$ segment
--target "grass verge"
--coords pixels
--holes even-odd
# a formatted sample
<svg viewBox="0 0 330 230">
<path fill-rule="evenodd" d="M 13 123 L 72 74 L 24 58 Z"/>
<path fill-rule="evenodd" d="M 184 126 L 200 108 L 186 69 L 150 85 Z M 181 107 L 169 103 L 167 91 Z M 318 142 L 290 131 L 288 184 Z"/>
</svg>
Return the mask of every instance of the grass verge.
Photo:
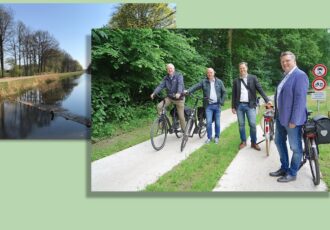
<svg viewBox="0 0 330 230">
<path fill-rule="evenodd" d="M 154 184 L 147 186 L 145 191 L 170 192 L 182 192 L 189 191 L 202 192 L 211 191 L 216 185 L 219 179 L 223 174 L 237 153 L 237 145 L 240 141 L 239 135 L 237 135 L 237 124 L 233 123 L 222 132 L 221 136 L 221 140 L 219 145 L 214 144 L 204 145 L 199 149 L 192 153 L 189 158 L 173 168 L 172 170 L 165 174 Z"/>
<path fill-rule="evenodd" d="M 135 145 L 150 139 L 150 124 L 154 118 L 147 118 L 139 120 L 131 121 L 127 126 L 125 131 L 121 134 L 113 137 L 109 139 L 105 139 L 93 144 L 92 149 L 92 161 L 94 161 L 113 154 L 117 152 Z M 122 132 L 122 128 L 121 130 L 119 126 L 117 132 Z"/>
</svg>

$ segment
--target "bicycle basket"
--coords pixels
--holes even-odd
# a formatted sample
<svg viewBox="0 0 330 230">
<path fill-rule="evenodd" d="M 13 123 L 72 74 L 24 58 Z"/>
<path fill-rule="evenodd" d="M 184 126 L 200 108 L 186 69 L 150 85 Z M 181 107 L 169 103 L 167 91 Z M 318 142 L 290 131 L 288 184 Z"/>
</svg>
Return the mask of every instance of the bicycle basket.
<svg viewBox="0 0 330 230">
<path fill-rule="evenodd" d="M 320 144 L 329 144 L 330 142 L 330 119 L 324 116 L 320 115 L 313 118 L 313 119 L 316 125 L 317 137 L 317 143 Z"/>
</svg>

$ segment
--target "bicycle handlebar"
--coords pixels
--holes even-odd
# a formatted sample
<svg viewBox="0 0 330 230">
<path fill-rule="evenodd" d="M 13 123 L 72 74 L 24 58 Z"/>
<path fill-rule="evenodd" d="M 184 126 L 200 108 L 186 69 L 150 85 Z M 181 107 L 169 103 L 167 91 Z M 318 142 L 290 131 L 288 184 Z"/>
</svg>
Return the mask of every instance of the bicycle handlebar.
<svg viewBox="0 0 330 230">
<path fill-rule="evenodd" d="M 189 96 L 193 98 L 196 98 L 197 100 L 197 98 L 201 100 L 205 100 L 203 99 L 210 101 L 208 102 L 213 102 L 213 100 L 207 97 L 201 97 L 188 92 L 184 93 L 184 95 Z"/>
</svg>

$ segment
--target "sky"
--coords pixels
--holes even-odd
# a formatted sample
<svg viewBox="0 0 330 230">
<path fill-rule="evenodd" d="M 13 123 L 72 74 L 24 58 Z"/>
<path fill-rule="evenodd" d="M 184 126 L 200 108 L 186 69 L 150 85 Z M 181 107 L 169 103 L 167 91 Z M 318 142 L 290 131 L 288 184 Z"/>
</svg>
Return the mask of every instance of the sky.
<svg viewBox="0 0 330 230">
<path fill-rule="evenodd" d="M 14 21 L 16 22 L 20 20 L 33 31 L 40 30 L 45 30 L 52 34 L 59 43 L 61 48 L 70 54 L 74 59 L 78 60 L 81 65 L 86 69 L 90 61 L 90 36 L 92 28 L 99 28 L 107 24 L 111 15 L 115 10 L 118 5 L 113 3 L 106 4 L 101 4 L 1 4 L 12 9 L 14 16 Z"/>
</svg>

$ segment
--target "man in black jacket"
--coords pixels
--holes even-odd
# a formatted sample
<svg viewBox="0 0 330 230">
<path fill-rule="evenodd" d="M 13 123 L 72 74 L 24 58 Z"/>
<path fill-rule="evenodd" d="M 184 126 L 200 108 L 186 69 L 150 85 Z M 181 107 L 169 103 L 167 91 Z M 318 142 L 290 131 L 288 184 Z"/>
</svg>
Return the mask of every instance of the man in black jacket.
<svg viewBox="0 0 330 230">
<path fill-rule="evenodd" d="M 241 142 L 239 146 L 240 150 L 246 146 L 245 120 L 245 114 L 247 118 L 250 128 L 251 143 L 251 147 L 259 151 L 260 151 L 260 147 L 257 145 L 256 130 L 256 113 L 257 99 L 256 92 L 257 90 L 269 106 L 272 104 L 264 92 L 262 88 L 255 75 L 248 74 L 248 63 L 244 62 L 239 63 L 239 68 L 240 76 L 233 81 L 232 96 L 232 112 L 237 115 L 239 126 L 239 130 L 240 134 Z"/>
<path fill-rule="evenodd" d="M 220 129 L 220 119 L 221 107 L 224 103 L 226 95 L 226 90 L 222 81 L 215 77 L 215 72 L 213 68 L 207 68 L 207 77 L 200 82 L 191 87 L 187 92 L 192 93 L 199 89 L 203 89 L 203 95 L 204 99 L 203 106 L 205 108 L 207 123 L 207 138 L 206 143 L 210 143 L 212 136 L 212 118 L 215 117 L 215 136 L 214 140 L 217 145 L 219 141 Z"/>
</svg>

